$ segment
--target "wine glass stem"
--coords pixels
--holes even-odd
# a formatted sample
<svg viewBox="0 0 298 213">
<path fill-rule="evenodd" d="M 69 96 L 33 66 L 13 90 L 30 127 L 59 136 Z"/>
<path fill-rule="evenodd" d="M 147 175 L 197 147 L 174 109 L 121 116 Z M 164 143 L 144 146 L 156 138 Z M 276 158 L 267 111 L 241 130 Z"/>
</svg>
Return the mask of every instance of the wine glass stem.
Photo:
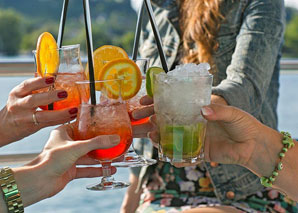
<svg viewBox="0 0 298 213">
<path fill-rule="evenodd" d="M 111 175 L 111 162 L 102 162 L 102 165 L 103 177 L 110 177 Z"/>
</svg>

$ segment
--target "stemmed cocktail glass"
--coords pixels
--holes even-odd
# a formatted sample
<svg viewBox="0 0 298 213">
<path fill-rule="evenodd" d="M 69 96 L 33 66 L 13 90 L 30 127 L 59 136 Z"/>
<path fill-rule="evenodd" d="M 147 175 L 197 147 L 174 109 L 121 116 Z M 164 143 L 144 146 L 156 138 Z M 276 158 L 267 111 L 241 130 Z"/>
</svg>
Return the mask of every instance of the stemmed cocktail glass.
<svg viewBox="0 0 298 213">
<path fill-rule="evenodd" d="M 88 186 L 87 189 L 97 191 L 122 188 L 129 186 L 129 184 L 115 180 L 111 175 L 111 164 L 113 160 L 123 155 L 128 149 L 132 142 L 132 130 L 130 121 L 125 102 L 121 99 L 121 84 L 122 80 L 116 79 L 100 81 L 95 81 L 95 88 L 101 88 L 101 91 L 95 91 L 96 97 L 96 103 L 95 105 L 91 103 L 90 96 L 89 81 L 76 82 L 79 91 L 81 102 L 77 119 L 77 124 L 75 130 L 75 140 L 83 140 L 92 138 L 101 135 L 120 135 L 120 142 L 118 145 L 108 149 L 100 149 L 92 151 L 87 155 L 97 160 L 102 164 L 103 172 L 103 177 L 100 183 Z M 109 87 L 120 91 L 117 96 L 109 91 Z"/>
<path fill-rule="evenodd" d="M 126 102 L 127 104 L 127 108 L 131 121 L 132 126 L 136 125 L 140 125 L 148 122 L 149 121 L 149 117 L 138 120 L 134 120 L 132 116 L 132 113 L 134 110 L 143 108 L 144 106 L 140 104 L 140 99 L 147 94 L 146 89 L 146 72 L 148 68 L 149 64 L 149 59 L 135 59 L 137 60 L 132 60 L 136 63 L 140 70 L 142 74 L 142 83 L 141 88 L 137 94 Z M 152 159 L 145 158 L 143 155 L 138 155 L 135 151 L 132 144 L 127 153 L 125 154 L 123 162 L 119 162 L 113 163 L 113 166 L 120 167 L 137 167 L 148 166 L 156 163 L 156 160 Z"/>
</svg>

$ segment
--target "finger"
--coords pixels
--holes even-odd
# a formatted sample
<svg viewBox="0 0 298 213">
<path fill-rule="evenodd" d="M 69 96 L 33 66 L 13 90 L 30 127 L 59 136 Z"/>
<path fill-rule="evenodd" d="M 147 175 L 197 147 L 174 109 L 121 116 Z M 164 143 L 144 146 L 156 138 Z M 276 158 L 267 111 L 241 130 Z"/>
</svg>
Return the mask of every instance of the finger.
<svg viewBox="0 0 298 213">
<path fill-rule="evenodd" d="M 80 141 L 76 141 L 73 146 L 73 152 L 78 154 L 76 155 L 80 157 L 81 157 L 85 155 L 89 152 L 98 149 L 107 149 L 115 146 L 119 144 L 120 140 L 120 139 L 119 135 L 101 135 L 94 138 L 87 140 Z"/>
<path fill-rule="evenodd" d="M 202 114 L 207 120 L 212 121 L 216 121 L 231 122 L 241 119 L 245 113 L 245 112 L 237 108 L 230 106 L 221 105 L 217 104 L 210 104 L 212 105 L 202 107 L 202 111 L 201 109 Z M 247 115 L 251 116 L 248 114 L 247 114 Z"/>
<path fill-rule="evenodd" d="M 195 163 L 173 163 L 172 165 L 178 168 L 186 167 L 195 166 L 200 163 L 202 162 L 197 162 Z"/>
<path fill-rule="evenodd" d="M 76 175 L 75 179 L 82 178 L 86 178 L 99 177 L 103 175 L 102 168 L 90 167 L 86 167 L 82 168 L 76 168 Z M 115 167 L 111 167 L 111 175 L 116 173 L 116 169 Z"/>
<path fill-rule="evenodd" d="M 18 103 L 20 107 L 23 107 L 29 109 L 36 108 L 39 106 L 44 106 L 52 103 L 55 102 L 63 100 L 67 98 L 67 92 L 63 90 L 54 90 L 56 91 L 52 91 L 40 93 L 31 94 L 24 97 Z"/>
<path fill-rule="evenodd" d="M 136 138 L 140 138 L 147 137 L 148 132 L 150 132 L 154 130 L 154 125 L 149 122 L 146 123 L 138 125 L 134 125 L 132 126 L 133 132 L 133 137 Z"/>
<path fill-rule="evenodd" d="M 123 162 L 125 158 L 125 156 L 123 155 L 113 160 L 113 162 Z"/>
<path fill-rule="evenodd" d="M 155 126 L 157 127 L 157 119 L 155 114 L 151 116 L 150 117 L 149 119 L 150 123 L 151 123 Z"/>
<path fill-rule="evenodd" d="M 34 78 L 28 79 L 24 81 L 19 85 L 15 87 L 12 91 L 13 94 L 19 97 L 23 97 L 28 95 L 32 93 L 33 91 L 53 85 L 55 80 L 54 77 L 44 77 L 46 78 L 36 77 L 38 78 Z"/>
<path fill-rule="evenodd" d="M 97 160 L 88 156 L 89 155 L 86 155 L 80 158 L 76 161 L 76 165 L 96 165 L 101 163 Z"/>
<path fill-rule="evenodd" d="M 76 118 L 78 110 L 75 106 L 74 108 L 70 108 L 61 110 L 51 111 L 39 111 L 35 112 L 36 119 L 42 128 L 43 127 L 52 126 L 56 125 L 63 124 L 72 120 Z"/>
<path fill-rule="evenodd" d="M 143 96 L 140 100 L 140 104 L 143 105 L 149 105 L 153 104 L 153 98 L 147 95 L 145 96 Z"/>
<path fill-rule="evenodd" d="M 152 131 L 154 132 L 149 132 L 147 137 L 150 138 L 151 142 L 152 143 L 154 147 L 158 148 L 158 144 L 160 140 L 160 137 L 158 132 L 156 131 Z"/>
<path fill-rule="evenodd" d="M 154 107 L 152 106 L 147 106 L 149 107 L 144 107 L 140 109 L 137 109 L 132 112 L 132 117 L 136 120 L 142 119 L 150 116 L 154 114 Z"/>
</svg>

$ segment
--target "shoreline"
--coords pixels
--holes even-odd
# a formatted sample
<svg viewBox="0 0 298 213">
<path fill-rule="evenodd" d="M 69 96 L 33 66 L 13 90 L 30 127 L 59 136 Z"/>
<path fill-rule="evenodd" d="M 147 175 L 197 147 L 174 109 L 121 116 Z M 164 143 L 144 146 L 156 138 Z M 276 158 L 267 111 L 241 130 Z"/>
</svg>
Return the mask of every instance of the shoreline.
<svg viewBox="0 0 298 213">
<path fill-rule="evenodd" d="M 34 77 L 35 70 L 35 66 L 34 62 L 24 62 L 20 61 L 10 62 L 1 62 L 0 60 L 0 77 L 19 76 L 30 76 Z M 283 75 L 297 75 L 298 73 L 298 60 L 289 61 L 285 60 L 281 60 L 281 72 L 279 72 Z M 85 66 L 85 64 L 83 61 L 82 65 Z"/>
</svg>

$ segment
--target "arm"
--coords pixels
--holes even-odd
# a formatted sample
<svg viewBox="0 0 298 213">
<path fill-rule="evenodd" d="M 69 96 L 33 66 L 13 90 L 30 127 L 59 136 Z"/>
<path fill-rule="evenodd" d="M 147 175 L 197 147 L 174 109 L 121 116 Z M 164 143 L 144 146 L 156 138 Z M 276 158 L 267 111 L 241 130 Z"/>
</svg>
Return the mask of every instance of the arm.
<svg viewBox="0 0 298 213">
<path fill-rule="evenodd" d="M 259 145 L 257 148 L 258 152 L 253 153 L 252 158 L 245 166 L 256 174 L 260 177 L 262 176 L 269 177 L 272 173 L 277 163 L 278 155 L 283 147 L 281 142 L 283 137 L 280 133 L 268 127 L 264 126 L 263 138 L 258 141 Z M 280 191 L 284 193 L 296 201 L 298 201 L 298 164 L 297 166 L 298 158 L 298 142 L 294 141 L 296 145 L 287 152 L 286 155 L 282 161 L 283 165 L 283 169 L 279 173 L 279 174 L 274 183 L 273 187 Z M 265 157 L 262 156 L 266 153 Z"/>
<path fill-rule="evenodd" d="M 13 168 L 13 174 L 19 189 L 24 207 L 28 206 L 44 199 L 51 197 L 59 192 L 71 181 L 78 178 L 86 178 L 102 176 L 102 169 L 97 167 L 78 167 L 75 165 L 86 165 L 99 164 L 96 160 L 88 157 L 87 153 L 96 149 L 106 149 L 114 146 L 119 143 L 119 136 L 115 135 L 110 136 L 106 135 L 99 136 L 88 140 L 80 141 L 73 141 L 69 135 L 73 135 L 72 129 L 68 124 L 52 131 L 51 135 L 42 153 L 35 159 L 23 167 L 17 168 Z M 0 212 L 7 212 L 6 205 L 3 200 L 3 197 L 0 197 Z M 112 171 L 114 174 L 117 170 L 113 167 Z"/>
<path fill-rule="evenodd" d="M 121 209 L 121 213 L 128 213 L 135 212 L 137 208 L 139 205 L 140 197 L 142 193 L 142 190 L 139 190 L 136 194 L 136 190 L 138 185 L 138 178 L 135 174 L 131 173 L 130 176 L 130 182 L 131 184 L 127 190 L 124 198 L 122 204 Z"/>
<path fill-rule="evenodd" d="M 205 143 L 205 157 L 207 161 L 212 161 L 225 164 L 236 164 L 244 166 L 260 177 L 265 176 L 267 177 L 271 175 L 274 169 L 277 164 L 278 156 L 282 149 L 282 135 L 278 132 L 264 125 L 252 116 L 245 112 L 234 107 L 219 105 L 211 105 L 208 107 L 204 107 L 202 113 L 208 121 L 207 133 Z M 296 145 L 288 151 L 282 161 L 284 167 L 279 173 L 274 183 L 273 187 L 287 194 L 293 199 L 298 200 L 298 163 L 298 145 L 296 141 Z"/>
<path fill-rule="evenodd" d="M 249 1 L 249 3 L 243 14 L 243 22 L 238 35 L 236 45 L 231 62 L 226 71 L 227 77 L 217 86 L 213 88 L 213 94 L 221 96 L 226 100 L 229 105 L 235 106 L 244 110 L 255 116 L 259 115 L 264 98 L 267 92 L 274 69 L 281 44 L 284 30 L 284 8 L 283 1 L 279 0 L 268 0 L 262 1 L 259 0 L 255 1 Z"/>
</svg>

